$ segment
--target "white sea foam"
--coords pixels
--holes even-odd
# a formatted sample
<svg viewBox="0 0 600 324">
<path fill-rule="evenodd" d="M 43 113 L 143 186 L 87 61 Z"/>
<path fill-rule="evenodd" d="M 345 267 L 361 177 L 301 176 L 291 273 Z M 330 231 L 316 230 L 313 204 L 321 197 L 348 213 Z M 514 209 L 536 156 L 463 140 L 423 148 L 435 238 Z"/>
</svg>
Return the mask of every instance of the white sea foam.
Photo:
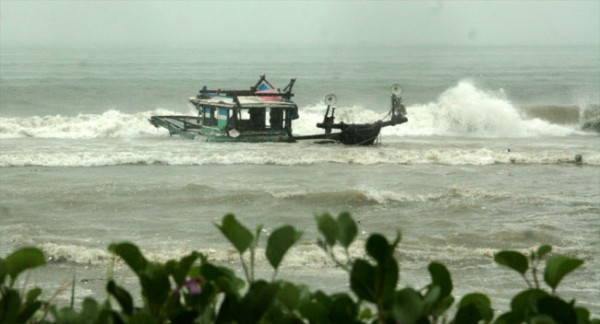
<svg viewBox="0 0 600 324">
<path fill-rule="evenodd" d="M 4 147 L 4 154 L 0 155 L 0 167 L 13 166 L 99 166 L 133 164 L 148 165 L 154 164 L 175 165 L 205 165 L 216 164 L 227 165 L 240 164 L 303 165 L 323 163 L 334 163 L 364 165 L 387 164 L 421 164 L 466 165 L 519 164 L 552 164 L 573 163 L 575 153 L 567 150 L 554 149 L 517 152 L 486 148 L 441 148 L 405 149 L 400 146 L 366 149 L 360 148 L 333 147 L 313 145 L 263 145 L 259 151 L 255 145 L 237 145 L 233 151 L 230 146 L 223 147 L 218 144 L 200 143 L 184 140 L 163 142 L 158 145 L 146 142 L 136 142 L 116 143 L 112 146 L 105 143 L 71 143 L 67 146 L 51 143 L 46 147 L 34 147 L 20 146 Z M 582 165 L 600 165 L 600 152 L 580 149 L 576 152 L 583 153 Z"/>
<path fill-rule="evenodd" d="M 408 241 L 400 244 L 395 255 L 404 261 L 404 266 L 410 267 L 414 261 L 424 262 L 436 259 L 460 258 L 470 257 L 475 258 L 491 258 L 496 250 L 489 248 L 469 248 L 446 243 L 442 245 L 436 239 L 432 237 L 429 244 Z M 59 263 L 63 262 L 88 265 L 108 265 L 116 261 L 121 267 L 121 261 L 105 249 L 72 245 L 64 245 L 52 243 L 44 243 L 38 246 L 44 253 L 49 262 Z M 289 250 L 282 264 L 282 268 L 286 269 L 312 268 L 319 269 L 337 267 L 330 257 L 315 243 L 299 243 Z M 212 262 L 230 265 L 234 268 L 239 265 L 239 253 L 232 247 L 225 245 L 218 248 L 203 248 L 195 250 L 206 256 Z M 159 251 L 141 250 L 147 259 L 156 262 L 166 262 L 172 259 L 179 259 L 190 253 L 193 249 L 179 248 L 166 251 Z M 349 256 L 353 259 L 366 257 L 364 246 L 369 233 L 363 231 L 349 247 Z M 269 267 L 264 247 L 259 247 L 256 251 L 255 262 L 258 267 Z M 344 262 L 348 257 L 340 246 L 336 246 L 333 251 L 337 259 Z"/>
<path fill-rule="evenodd" d="M 437 142 L 439 137 L 482 138 L 503 138 L 512 146 L 511 139 L 518 138 L 546 137 L 553 138 L 579 134 L 574 127 L 553 124 L 537 119 L 528 120 L 520 114 L 517 108 L 500 93 L 493 93 L 481 90 L 465 80 L 441 94 L 436 102 L 407 106 L 409 122 L 398 126 L 385 128 L 382 133 L 384 142 L 393 144 L 369 149 L 358 147 L 324 146 L 314 145 L 310 142 L 291 145 L 283 144 L 262 144 L 259 151 L 255 145 L 236 145 L 232 151 L 231 146 L 168 138 L 166 129 L 156 129 L 147 121 L 151 115 L 182 114 L 162 109 L 131 114 L 110 110 L 98 115 L 82 114 L 75 116 L 57 116 L 10 118 L 0 118 L 0 139 L 25 139 L 25 141 L 3 141 L 2 146 L 4 154 L 0 155 L 0 166 L 95 166 L 131 164 L 203 165 L 208 164 L 260 164 L 293 165 L 324 163 L 335 163 L 369 165 L 384 163 L 399 164 L 487 165 L 494 164 L 552 164 L 573 162 L 575 154 L 582 154 L 584 165 L 600 165 L 600 152 L 592 148 L 580 147 L 569 149 L 550 141 L 555 146 L 507 150 L 504 146 L 491 147 L 485 142 L 481 145 L 427 145 Z M 321 120 L 326 107 L 322 104 L 300 108 L 301 118 L 295 122 L 295 134 L 312 134 L 322 132 L 314 126 Z M 385 114 L 357 106 L 341 107 L 336 110 L 336 120 L 349 123 L 380 120 Z M 424 143 L 406 145 L 406 140 L 425 139 Z M 66 141 L 36 141 L 42 139 L 63 139 Z M 162 141 L 169 141 L 168 146 Z"/>
<path fill-rule="evenodd" d="M 383 130 L 383 135 L 413 135 L 428 136 L 432 135 L 443 136 L 502 137 L 565 136 L 578 133 L 573 127 L 557 125 L 538 119 L 527 120 L 519 112 L 518 108 L 505 97 L 502 90 L 495 93 L 479 89 L 472 83 L 468 81 L 461 81 L 455 86 L 448 89 L 440 95 L 437 101 L 425 104 L 415 104 L 407 107 L 407 115 L 409 122 L 399 127 L 387 128 Z"/>
<path fill-rule="evenodd" d="M 92 264 L 90 265 L 106 264 L 111 257 L 111 256 L 107 251 L 97 248 L 84 247 L 84 246 L 68 244 L 59 244 L 47 242 L 38 246 L 44 253 L 47 258 L 51 262 L 69 262 L 81 264 Z"/>
<path fill-rule="evenodd" d="M 537 119 L 529 120 L 525 119 L 511 102 L 500 93 L 493 93 L 479 89 L 469 81 L 462 81 L 441 94 L 437 101 L 425 104 L 410 104 L 407 108 L 409 122 L 395 127 L 388 127 L 383 130 L 383 135 L 410 136 L 446 136 L 503 137 L 566 136 L 578 132 L 572 127 L 557 125 Z M 78 139 L 109 138 L 130 138 L 163 135 L 167 132 L 158 132 L 148 123 L 148 118 L 153 115 L 182 114 L 162 109 L 131 114 L 110 110 L 100 114 L 80 114 L 76 116 L 63 116 L 59 115 L 12 118 L 0 118 L 0 138 L 20 138 L 24 137 Z M 294 133 L 300 135 L 320 133 L 320 129 L 316 128 L 316 123 L 321 122 L 326 108 L 325 104 L 316 104 L 300 108 L 300 118 L 294 122 Z M 385 113 L 358 106 L 341 106 L 336 107 L 336 121 L 351 123 L 374 122 L 383 118 Z"/>
<path fill-rule="evenodd" d="M 39 138 L 78 139 L 111 138 L 130 138 L 152 136 L 157 136 L 156 130 L 149 124 L 148 120 L 152 115 L 165 114 L 174 114 L 173 112 L 161 109 L 158 109 L 153 111 L 149 111 L 132 114 L 123 113 L 116 110 L 109 110 L 101 114 L 80 114 L 76 116 L 60 116 L 62 115 L 4 118 L 0 118 L 0 139 L 32 137 Z"/>
</svg>

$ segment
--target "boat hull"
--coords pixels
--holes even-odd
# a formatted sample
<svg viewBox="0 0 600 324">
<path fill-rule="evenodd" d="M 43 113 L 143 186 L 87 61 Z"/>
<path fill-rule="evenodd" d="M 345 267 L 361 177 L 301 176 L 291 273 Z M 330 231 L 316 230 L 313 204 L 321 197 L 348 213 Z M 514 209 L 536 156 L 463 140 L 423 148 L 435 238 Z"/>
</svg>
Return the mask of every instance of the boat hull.
<svg viewBox="0 0 600 324">
<path fill-rule="evenodd" d="M 324 141 L 319 143 L 339 142 L 346 145 L 373 145 L 378 138 L 382 127 L 381 123 L 377 122 L 370 124 L 346 124 L 340 123 L 335 126 L 341 131 L 336 132 L 312 135 L 302 135 L 293 137 L 296 140 L 320 140 Z"/>
<path fill-rule="evenodd" d="M 346 125 L 347 127 L 343 128 L 339 136 L 339 141 L 346 145 L 372 145 L 376 141 L 379 136 L 381 128 L 381 123 L 374 123 L 372 124 L 350 124 Z"/>
<path fill-rule="evenodd" d="M 204 126 L 200 124 L 201 118 L 190 116 L 152 116 L 149 121 L 156 127 L 162 127 L 168 130 L 171 135 L 178 135 L 185 138 L 209 142 L 291 142 L 293 140 L 285 129 L 246 130 L 238 130 L 234 133 L 222 128 Z"/>
</svg>

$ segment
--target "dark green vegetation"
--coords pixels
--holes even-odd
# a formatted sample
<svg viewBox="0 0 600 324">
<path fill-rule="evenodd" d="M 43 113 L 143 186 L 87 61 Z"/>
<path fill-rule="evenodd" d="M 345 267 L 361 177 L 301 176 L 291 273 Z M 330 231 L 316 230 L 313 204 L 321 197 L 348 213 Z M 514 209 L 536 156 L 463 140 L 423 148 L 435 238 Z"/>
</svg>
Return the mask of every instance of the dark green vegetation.
<svg viewBox="0 0 600 324">
<path fill-rule="evenodd" d="M 255 258 L 262 229 L 259 225 L 253 233 L 232 215 L 226 215 L 217 227 L 238 251 L 245 278 L 238 278 L 231 269 L 211 263 L 205 256 L 195 251 L 179 259 L 158 263 L 147 260 L 136 245 L 127 242 L 109 245 L 109 250 L 122 259 L 137 276 L 141 287 L 142 305 L 135 305 L 132 294 L 109 277 L 106 287 L 108 299 L 101 301 L 86 297 L 80 308 L 55 306 L 40 299 L 41 288 L 33 288 L 26 292 L 15 289 L 16 279 L 25 271 L 45 264 L 44 254 L 38 249 L 31 247 L 22 248 L 0 260 L 0 323 L 48 322 L 65 323 L 253 323 L 360 323 L 364 322 L 387 323 L 600 323 L 600 320 L 591 320 L 589 310 L 576 305 L 575 301 L 564 301 L 557 293 L 557 287 L 563 278 L 581 265 L 584 261 L 561 255 L 551 255 L 551 246 L 544 245 L 527 255 L 514 251 L 502 251 L 493 256 L 496 262 L 517 272 L 525 281 L 526 287 L 514 296 L 507 311 L 495 317 L 490 298 L 484 294 L 475 292 L 467 294 L 456 303 L 452 295 L 453 285 L 449 270 L 441 263 L 433 262 L 427 267 L 432 281 L 421 289 L 399 286 L 399 265 L 393 254 L 400 241 L 400 233 L 391 242 L 381 234 L 370 234 L 365 245 L 365 258 L 351 258 L 348 249 L 355 239 L 358 231 L 356 223 L 348 213 L 341 213 L 336 219 L 327 213 L 315 218 L 321 236 L 317 242 L 337 265 L 348 273 L 351 291 L 329 294 L 319 291 L 312 291 L 306 286 L 276 279 L 279 268 L 286 253 L 303 234 L 289 225 L 277 228 L 268 237 L 265 253 L 274 273 L 270 281 L 254 278 Z M 334 250 L 345 253 L 342 258 Z"/>
</svg>

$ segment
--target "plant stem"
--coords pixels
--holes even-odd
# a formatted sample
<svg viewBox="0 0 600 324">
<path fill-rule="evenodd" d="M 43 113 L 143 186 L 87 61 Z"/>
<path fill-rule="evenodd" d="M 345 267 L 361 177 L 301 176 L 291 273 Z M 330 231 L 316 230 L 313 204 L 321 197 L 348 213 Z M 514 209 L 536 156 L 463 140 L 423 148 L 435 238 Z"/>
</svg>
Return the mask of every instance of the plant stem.
<svg viewBox="0 0 600 324">
<path fill-rule="evenodd" d="M 527 284 L 529 288 L 533 288 L 533 286 L 530 281 L 529 281 L 525 275 L 526 274 L 522 274 L 523 279 L 524 279 Z"/>
<path fill-rule="evenodd" d="M 250 277 L 248 270 L 248 268 L 241 253 L 239 253 L 240 260 L 243 268 L 246 279 L 249 283 L 251 282 Z"/>
<path fill-rule="evenodd" d="M 535 264 L 532 269 L 532 274 L 535 284 L 536 288 L 540 288 L 539 282 L 537 276 L 537 264 Z"/>
</svg>

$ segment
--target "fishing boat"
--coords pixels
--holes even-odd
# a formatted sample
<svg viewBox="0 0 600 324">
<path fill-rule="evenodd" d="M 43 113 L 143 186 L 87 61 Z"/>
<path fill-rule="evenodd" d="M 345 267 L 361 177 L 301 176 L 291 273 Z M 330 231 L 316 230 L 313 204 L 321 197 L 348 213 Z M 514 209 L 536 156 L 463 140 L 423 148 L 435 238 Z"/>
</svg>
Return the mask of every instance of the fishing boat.
<svg viewBox="0 0 600 324">
<path fill-rule="evenodd" d="M 291 100 L 293 96 L 292 89 L 296 79 L 291 79 L 288 85 L 281 91 L 275 89 L 266 79 L 264 75 L 248 90 L 208 90 L 206 86 L 199 91 L 198 95 L 189 99 L 198 111 L 198 116 L 183 116 L 179 115 L 159 116 L 151 116 L 150 121 L 154 126 L 166 128 L 171 135 L 177 134 L 187 138 L 219 142 L 290 142 L 294 141 L 292 134 L 292 121 L 298 118 L 298 109 L 296 104 Z"/>
<path fill-rule="evenodd" d="M 317 123 L 316 127 L 324 129 L 324 133 L 312 135 L 293 136 L 292 121 L 299 118 L 297 105 L 292 101 L 295 79 L 291 79 L 288 85 L 281 90 L 276 88 L 262 75 L 254 86 L 247 90 L 210 90 L 205 86 L 190 101 L 198 111 L 198 116 L 172 115 L 152 116 L 149 121 L 156 127 L 162 127 L 168 130 L 170 135 L 176 134 L 191 139 L 219 142 L 294 142 L 300 140 L 319 140 L 319 142 L 339 142 L 349 145 L 371 145 L 376 141 L 383 127 L 396 125 L 407 121 L 405 107 L 401 104 L 400 89 L 398 85 L 392 86 L 392 107 L 387 120 L 361 124 L 335 123 L 335 107 L 336 97 L 332 94 L 325 97 L 327 109 L 322 123 Z"/>
</svg>

